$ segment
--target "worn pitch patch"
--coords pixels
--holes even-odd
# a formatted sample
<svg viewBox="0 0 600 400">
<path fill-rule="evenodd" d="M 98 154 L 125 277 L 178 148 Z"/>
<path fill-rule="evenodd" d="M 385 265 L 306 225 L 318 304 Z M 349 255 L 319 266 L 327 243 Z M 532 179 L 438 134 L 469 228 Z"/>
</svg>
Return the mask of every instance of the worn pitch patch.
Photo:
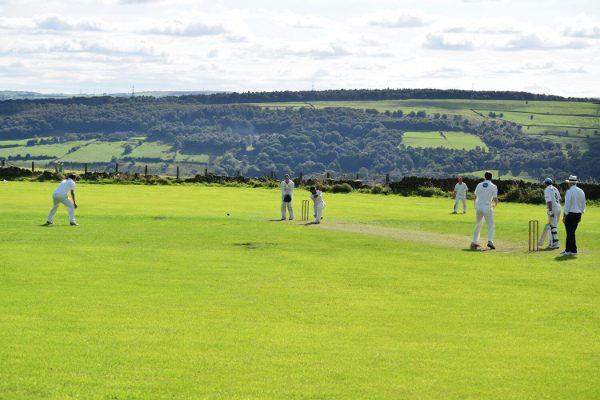
<svg viewBox="0 0 600 400">
<path fill-rule="evenodd" d="M 392 228 L 374 225 L 355 223 L 329 222 L 325 224 L 318 225 L 321 229 L 361 234 L 387 238 L 410 242 L 422 243 L 432 245 L 476 252 L 498 252 L 502 253 L 523 251 L 524 248 L 514 243 L 508 243 L 503 241 L 499 243 L 495 243 L 497 248 L 495 250 L 491 250 L 486 247 L 486 242 L 481 242 L 482 246 L 477 250 L 471 250 L 470 247 L 471 236 L 431 232 L 427 231 Z"/>
</svg>

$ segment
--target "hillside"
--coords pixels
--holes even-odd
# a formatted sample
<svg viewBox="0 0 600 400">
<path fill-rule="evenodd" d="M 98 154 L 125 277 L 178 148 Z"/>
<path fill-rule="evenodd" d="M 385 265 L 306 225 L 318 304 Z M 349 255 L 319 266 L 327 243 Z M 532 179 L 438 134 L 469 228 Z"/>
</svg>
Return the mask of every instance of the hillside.
<svg viewBox="0 0 600 400">
<path fill-rule="evenodd" d="M 409 94 L 397 91 L 332 91 L 319 94 L 321 98 L 349 98 L 353 100 L 308 101 L 309 96 L 318 97 L 314 92 L 295 92 L 301 102 L 274 102 L 292 96 L 289 92 L 262 93 L 263 103 L 241 104 L 236 102 L 259 98 L 257 94 L 216 94 L 203 96 L 114 98 L 108 97 L 10 101 L 0 102 L 0 156 L 19 166 L 34 161 L 43 166 L 60 161 L 77 168 L 86 163 L 96 169 L 109 168 L 116 162 L 131 172 L 139 171 L 147 165 L 154 171 L 172 174 L 175 163 L 188 175 L 207 168 L 220 174 L 260 176 L 271 172 L 311 175 L 329 173 L 377 180 L 387 174 L 394 178 L 406 175 L 441 176 L 491 169 L 515 176 L 526 176 L 537 179 L 546 175 L 561 176 L 576 173 L 584 179 L 600 179 L 600 172 L 594 166 L 600 155 L 599 105 L 582 99 L 571 101 L 557 97 L 505 92 L 469 92 L 474 99 L 442 99 L 447 96 L 465 97 L 467 93 L 458 91 L 411 91 L 413 95 L 427 99 L 372 99 L 395 95 L 401 97 Z M 237 104 L 215 104 L 226 100 Z"/>
</svg>

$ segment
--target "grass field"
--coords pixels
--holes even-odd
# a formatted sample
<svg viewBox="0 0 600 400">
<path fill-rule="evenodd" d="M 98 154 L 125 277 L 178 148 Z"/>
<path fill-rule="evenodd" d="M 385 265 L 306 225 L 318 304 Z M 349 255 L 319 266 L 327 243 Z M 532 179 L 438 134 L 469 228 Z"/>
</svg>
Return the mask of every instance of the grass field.
<svg viewBox="0 0 600 400">
<path fill-rule="evenodd" d="M 535 182 L 539 183 L 539 179 L 535 179 L 531 177 L 525 173 L 521 173 L 520 175 L 516 176 L 510 173 L 511 172 L 507 172 L 500 174 L 500 170 L 480 170 L 478 171 L 464 172 L 459 175 L 470 176 L 481 179 L 484 176 L 485 172 L 491 172 L 493 175 L 493 179 L 508 180 L 521 180 L 529 182 Z"/>
<path fill-rule="evenodd" d="M 42 156 L 46 155 L 50 158 L 60 158 L 66 156 L 69 150 L 77 146 L 86 146 L 92 142 L 90 141 L 70 141 L 72 142 L 67 142 L 55 144 L 28 146 L 23 145 L 16 147 L 0 148 L 0 157 L 16 156 L 17 155 L 25 156 L 26 154 L 30 154 L 32 156 Z M 0 141 L 0 145 L 7 145 L 13 141 Z"/>
<path fill-rule="evenodd" d="M 157 142 L 145 142 L 140 145 L 134 148 L 132 152 L 128 156 L 135 158 L 159 158 L 164 160 L 168 160 L 174 157 L 172 150 L 172 146 L 165 144 Z"/>
<path fill-rule="evenodd" d="M 452 200 L 357 194 L 341 195 L 327 194 L 324 225 L 305 225 L 300 221 L 279 221 L 279 190 L 191 186 L 77 185 L 79 227 L 68 227 L 65 209 L 60 210 L 54 227 L 40 227 L 47 214 L 54 183 L 0 182 L 0 228 L 2 232 L 0 267 L 0 393 L 1 399 L 165 399 L 180 398 L 275 399 L 308 398 L 347 399 L 532 399 L 545 398 L 598 399 L 600 392 L 600 272 L 597 261 L 600 254 L 600 209 L 590 206 L 578 231 L 580 256 L 570 259 L 558 258 L 556 252 L 527 253 L 527 220 L 545 218 L 542 206 L 500 204 L 496 211 L 498 250 L 473 253 L 467 250 L 473 227 L 473 213 L 451 216 Z M 294 199 L 297 213 L 307 192 L 298 188 Z"/>
<path fill-rule="evenodd" d="M 452 149 L 459 149 L 472 150 L 478 147 L 487 150 L 487 147 L 483 141 L 477 136 L 463 132 L 443 132 L 443 137 L 439 131 L 428 132 L 422 131 L 417 132 L 404 132 L 402 140 L 402 144 L 408 147 L 418 147 L 433 148 L 442 147 Z"/>
</svg>

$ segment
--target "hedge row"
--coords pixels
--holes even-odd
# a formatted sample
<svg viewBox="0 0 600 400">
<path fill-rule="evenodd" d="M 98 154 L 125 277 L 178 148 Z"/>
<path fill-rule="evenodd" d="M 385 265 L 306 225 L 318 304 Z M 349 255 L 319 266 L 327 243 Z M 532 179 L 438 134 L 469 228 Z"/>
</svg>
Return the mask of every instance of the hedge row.
<svg viewBox="0 0 600 400">
<path fill-rule="evenodd" d="M 348 193 L 355 190 L 377 194 L 395 194 L 407 196 L 411 195 L 428 197 L 437 196 L 449 196 L 457 182 L 455 178 L 436 179 L 423 177 L 404 177 L 402 180 L 385 185 L 375 184 L 371 186 L 363 184 L 361 180 L 335 180 L 331 179 L 321 180 L 310 179 L 306 180 L 295 180 L 297 186 L 306 186 L 319 185 L 325 192 L 342 193 Z M 171 177 L 138 174 L 97 172 L 89 172 L 79 176 L 83 181 L 105 183 L 160 184 L 185 183 L 200 183 L 234 185 L 244 185 L 256 187 L 278 187 L 280 182 L 266 178 L 250 178 L 242 176 L 218 176 L 210 173 L 189 178 L 178 179 Z M 525 182 L 520 180 L 493 180 L 498 187 L 500 201 L 540 204 L 544 202 L 543 197 L 544 184 L 540 183 Z M 19 179 L 34 179 L 40 181 L 59 181 L 64 179 L 64 175 L 50 171 L 36 172 L 27 169 L 12 167 L 0 168 L 0 179 L 12 180 Z M 587 200 L 600 201 L 600 184 L 581 183 L 577 185 L 585 191 Z M 468 186 L 471 194 L 481 180 L 465 177 L 464 181 Z M 557 185 L 563 195 L 567 188 L 567 184 L 563 182 Z"/>
</svg>

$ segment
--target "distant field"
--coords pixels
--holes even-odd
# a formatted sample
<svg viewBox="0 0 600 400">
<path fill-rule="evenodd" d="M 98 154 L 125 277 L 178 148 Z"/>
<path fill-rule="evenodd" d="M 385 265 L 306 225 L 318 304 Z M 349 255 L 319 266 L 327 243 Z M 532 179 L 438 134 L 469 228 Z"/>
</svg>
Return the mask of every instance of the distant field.
<svg viewBox="0 0 600 400">
<path fill-rule="evenodd" d="M 420 132 L 404 132 L 402 140 L 402 144 L 408 147 L 412 147 L 435 148 L 440 147 L 452 149 L 460 149 L 471 150 L 477 147 L 487 150 L 487 147 L 480 138 L 474 135 L 463 132 L 443 132 L 443 136 L 439 131 Z"/>
<path fill-rule="evenodd" d="M 180 152 L 177 152 L 175 159 L 175 161 L 179 162 L 200 163 L 208 163 L 210 158 L 209 155 L 205 154 L 184 154 Z"/>
<path fill-rule="evenodd" d="M 0 182 L 2 249 L 0 265 L 0 399 L 408 399 L 490 399 L 597 399 L 600 386 L 600 268 L 600 208 L 590 205 L 578 230 L 579 257 L 559 257 L 556 251 L 527 252 L 527 220 L 546 218 L 543 205 L 500 203 L 495 212 L 497 251 L 468 251 L 475 219 L 470 201 L 465 215 L 451 215 L 453 199 L 327 193 L 323 225 L 306 225 L 301 221 L 279 221 L 280 190 L 183 185 L 163 186 L 77 184 L 79 226 L 70 228 L 64 207 L 59 210 L 54 227 L 42 227 L 56 183 Z M 299 215 L 301 200 L 308 199 L 306 188 L 296 188 L 294 204 Z M 564 228 L 559 227 L 559 237 L 564 243 Z"/>
<path fill-rule="evenodd" d="M 530 177 L 527 173 L 522 173 L 518 175 L 513 175 L 512 173 L 508 172 L 500 174 L 499 170 L 482 170 L 478 171 L 464 172 L 459 175 L 468 176 L 482 178 L 485 172 L 489 171 L 494 175 L 492 180 L 496 179 L 501 180 L 522 180 L 528 182 L 538 182 L 541 180 Z"/>
<path fill-rule="evenodd" d="M 61 161 L 70 162 L 86 163 L 101 162 L 110 162 L 113 156 L 118 157 L 123 156 L 124 146 L 128 143 L 124 141 L 118 141 L 114 142 L 97 142 L 91 143 L 68 155 L 61 158 Z"/>
<path fill-rule="evenodd" d="M 29 154 L 34 157 L 46 155 L 50 158 L 60 158 L 65 156 L 73 148 L 79 146 L 84 146 L 89 144 L 93 141 L 71 141 L 73 142 L 68 142 L 56 144 L 28 146 L 22 146 L 6 148 L 0 148 L 0 157 L 4 157 L 20 155 L 23 156 Z M 0 145 L 7 144 L 12 141 L 0 141 Z"/>
<path fill-rule="evenodd" d="M 550 140 L 555 143 L 559 143 L 564 151 L 566 152 L 568 146 L 572 146 L 573 148 L 577 148 L 581 151 L 588 151 L 588 146 L 587 139 L 583 137 L 565 136 L 561 136 L 549 134 L 541 133 L 543 134 L 539 135 L 541 139 Z"/>
<path fill-rule="evenodd" d="M 35 160 L 36 168 L 45 168 L 57 161 L 80 163 L 108 163 L 114 158 L 130 157 L 134 159 L 151 158 L 165 161 L 149 163 L 141 160 L 137 164 L 125 163 L 121 165 L 122 171 L 137 172 L 143 172 L 146 164 L 153 173 L 159 172 L 175 175 L 177 166 L 165 166 L 166 162 L 170 164 L 174 161 L 180 163 L 180 173 L 189 175 L 203 171 L 210 158 L 208 154 L 185 154 L 173 151 L 171 145 L 158 142 L 143 142 L 139 144 L 141 137 L 125 141 L 106 142 L 93 140 L 83 141 L 77 141 L 48 145 L 24 146 L 30 139 L 0 141 L 0 146 L 7 145 L 19 145 L 15 147 L 0 148 L 0 157 L 4 158 L 19 155 L 24 156 L 28 155 L 36 157 L 47 154 L 48 158 Z M 31 167 L 31 160 L 12 160 L 11 164 L 22 167 Z M 133 150 L 128 154 L 124 153 L 126 144 L 132 146 Z M 73 148 L 79 148 L 74 151 L 70 152 Z"/>
<path fill-rule="evenodd" d="M 503 117 L 496 116 L 496 120 L 504 120 L 524 125 L 523 134 L 539 134 L 548 132 L 544 139 L 554 141 L 554 132 L 559 130 L 561 135 L 567 132 L 570 136 L 585 137 L 600 136 L 600 105 L 587 102 L 532 101 L 462 100 L 383 100 L 381 101 L 335 101 L 264 103 L 254 103 L 260 106 L 270 108 L 290 107 L 294 108 L 305 107 L 323 108 L 328 107 L 347 107 L 361 109 L 375 109 L 381 112 L 402 110 L 406 114 L 413 112 L 424 111 L 429 115 L 440 114 L 450 116 L 459 115 L 465 118 L 477 120 L 489 120 L 489 112 L 502 113 Z"/>
<path fill-rule="evenodd" d="M 597 118 L 593 117 L 584 117 L 572 115 L 535 114 L 505 111 L 500 119 L 517 123 L 523 125 L 529 125 L 533 124 L 538 125 L 542 125 L 550 127 L 577 127 L 593 129 L 600 129 Z M 486 114 L 490 111 L 482 111 Z"/>
<path fill-rule="evenodd" d="M 145 142 L 140 145 L 134 148 L 132 152 L 126 156 L 136 158 L 158 158 L 166 160 L 172 159 L 174 155 L 172 151 L 172 146 L 158 142 Z"/>
</svg>

